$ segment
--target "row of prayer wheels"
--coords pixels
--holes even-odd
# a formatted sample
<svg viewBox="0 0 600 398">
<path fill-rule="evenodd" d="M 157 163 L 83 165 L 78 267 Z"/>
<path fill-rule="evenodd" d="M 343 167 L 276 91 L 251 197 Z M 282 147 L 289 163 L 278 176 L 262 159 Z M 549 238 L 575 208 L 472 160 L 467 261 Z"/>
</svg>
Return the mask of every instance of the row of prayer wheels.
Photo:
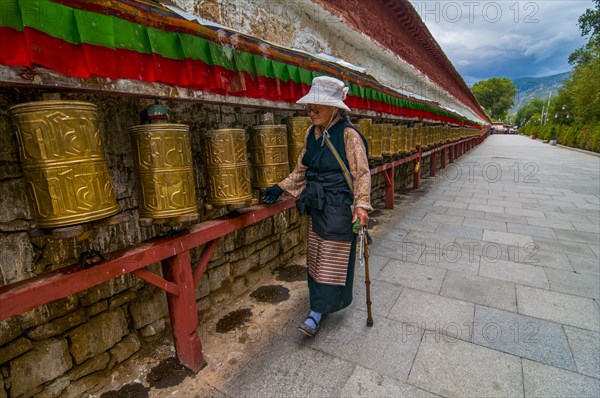
<svg viewBox="0 0 600 398">
<path fill-rule="evenodd" d="M 42 228 L 58 228 L 90 222 L 114 215 L 119 211 L 106 161 L 94 104 L 77 101 L 52 100 L 26 103 L 14 106 L 9 109 L 15 128 L 26 184 L 33 203 L 38 226 Z M 266 113 L 259 123 L 248 130 L 231 128 L 211 130 L 201 133 L 201 160 L 207 181 L 206 204 L 218 207 L 243 207 L 253 204 L 252 188 L 266 188 L 286 178 L 295 166 L 304 145 L 304 137 L 311 122 L 309 117 L 288 117 L 284 125 L 275 125 L 272 114 Z M 169 219 L 190 220 L 197 219 L 198 213 L 190 135 L 188 125 L 169 123 L 166 107 L 156 104 L 145 109 L 145 124 L 130 127 L 130 132 L 134 138 L 136 166 L 139 178 L 139 219 L 162 220 Z M 471 133 L 467 130 L 442 127 L 424 127 L 419 124 L 414 127 L 373 124 L 371 120 L 362 118 L 357 121 L 358 127 L 368 140 L 371 159 L 413 152 L 418 145 L 427 146 L 461 138 Z"/>
<path fill-rule="evenodd" d="M 419 145 L 424 148 L 428 148 L 469 137 L 478 134 L 477 130 L 465 128 L 454 128 L 447 126 L 425 126 L 420 123 L 414 124 L 412 128 L 405 125 L 394 125 L 386 123 L 373 123 L 371 119 L 367 118 L 357 119 L 355 123 L 360 131 L 366 138 L 369 148 L 369 158 L 374 160 L 401 155 L 409 154 L 416 151 Z"/>
<path fill-rule="evenodd" d="M 15 129 L 27 189 L 32 200 L 37 223 L 40 228 L 59 228 L 91 222 L 115 215 L 119 210 L 106 160 L 94 104 L 79 101 L 47 100 L 15 105 L 9 109 Z M 251 128 L 248 137 L 244 129 L 218 129 L 202 133 L 201 160 L 206 173 L 207 189 L 206 203 L 215 206 L 246 206 L 253 203 L 252 188 L 266 188 L 288 176 L 303 147 L 305 133 L 310 124 L 309 117 L 291 117 L 286 120 L 287 125 L 275 125 L 271 115 L 262 119 L 262 124 Z M 175 219 L 192 220 L 198 216 L 192 152 L 188 125 L 168 123 L 166 107 L 151 104 L 145 111 L 147 123 L 129 127 L 135 142 L 135 159 L 139 180 L 139 219 Z M 247 147 L 250 151 L 251 169 L 247 158 Z"/>
</svg>

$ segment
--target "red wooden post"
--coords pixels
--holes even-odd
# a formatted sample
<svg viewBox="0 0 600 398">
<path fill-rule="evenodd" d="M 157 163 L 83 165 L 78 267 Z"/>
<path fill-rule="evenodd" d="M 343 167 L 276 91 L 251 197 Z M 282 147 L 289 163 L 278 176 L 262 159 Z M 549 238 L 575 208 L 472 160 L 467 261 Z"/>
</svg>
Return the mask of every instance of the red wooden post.
<svg viewBox="0 0 600 398">
<path fill-rule="evenodd" d="M 441 151 L 441 169 L 445 169 L 446 165 L 446 148 L 442 148 Z"/>
<path fill-rule="evenodd" d="M 436 153 L 434 150 L 431 154 L 430 159 L 430 176 L 433 177 L 435 176 L 436 172 Z"/>
<path fill-rule="evenodd" d="M 195 296 L 195 287 L 191 267 L 191 260 L 189 250 L 181 253 L 162 261 L 163 272 L 165 279 L 174 283 L 179 287 L 179 295 L 167 294 L 168 305 L 172 328 L 174 343 L 179 361 L 185 366 L 195 372 L 199 371 L 204 364 L 202 352 L 202 346 L 197 332 L 198 318 Z"/>
<path fill-rule="evenodd" d="M 452 163 L 454 162 L 454 146 L 452 145 L 448 147 L 449 153 L 449 162 Z"/>
<path fill-rule="evenodd" d="M 418 151 L 418 156 L 413 172 L 413 189 L 418 189 L 420 185 L 420 173 L 421 175 L 420 167 L 422 159 L 422 148 L 420 145 L 417 147 Z"/>
<path fill-rule="evenodd" d="M 385 193 L 385 205 L 386 209 L 394 209 L 394 193 L 395 189 L 394 176 L 394 166 L 393 166 L 383 171 L 386 184 Z"/>
</svg>

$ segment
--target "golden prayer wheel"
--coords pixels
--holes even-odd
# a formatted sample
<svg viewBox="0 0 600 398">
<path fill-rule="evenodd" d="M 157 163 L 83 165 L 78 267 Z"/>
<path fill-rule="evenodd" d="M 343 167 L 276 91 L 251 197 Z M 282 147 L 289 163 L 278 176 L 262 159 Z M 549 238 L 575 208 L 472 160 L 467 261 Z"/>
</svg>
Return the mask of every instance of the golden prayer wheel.
<svg viewBox="0 0 600 398">
<path fill-rule="evenodd" d="M 434 127 L 430 126 L 429 125 L 426 129 L 426 146 L 429 147 L 432 145 L 433 141 L 433 137 Z"/>
<path fill-rule="evenodd" d="M 415 126 L 416 135 L 415 138 L 415 148 L 419 145 L 423 147 L 424 145 L 424 131 L 423 133 L 424 128 L 421 123 L 416 123 Z"/>
<path fill-rule="evenodd" d="M 202 136 L 202 160 L 206 170 L 207 192 L 207 202 L 216 206 L 239 205 L 249 205 L 252 200 L 252 195 L 246 149 L 246 132 L 242 129 L 218 129 L 205 132 Z"/>
<path fill-rule="evenodd" d="M 139 212 L 140 218 L 168 218 L 197 213 L 197 205 L 194 181 L 193 163 L 188 126 L 180 124 L 159 123 L 133 126 L 128 130 L 134 135 L 136 144 L 136 164 L 139 175 L 140 195 Z"/>
<path fill-rule="evenodd" d="M 295 116 L 286 118 L 285 120 L 287 127 L 288 157 L 291 171 L 296 167 L 298 159 L 304 147 L 304 142 L 307 129 L 312 125 L 310 117 L 301 117 Z"/>
<path fill-rule="evenodd" d="M 382 159 L 382 144 L 383 124 L 372 124 L 372 129 L 371 142 L 372 150 L 370 150 L 371 158 L 376 159 Z"/>
<path fill-rule="evenodd" d="M 409 130 L 409 152 L 415 151 L 416 149 L 417 127 L 411 127 Z"/>
<path fill-rule="evenodd" d="M 372 120 L 368 118 L 361 118 L 356 121 L 356 123 L 360 132 L 367 141 L 368 149 L 368 155 L 369 159 L 373 158 L 372 151 L 372 130 L 373 126 L 372 124 Z"/>
<path fill-rule="evenodd" d="M 111 180 L 106 162 L 96 115 L 96 105 L 86 102 L 53 100 L 26 103 L 10 107 L 9 111 L 16 128 L 16 134 L 26 183 L 31 196 L 38 225 L 43 228 L 56 228 L 93 221 L 113 215 L 119 210 L 116 202 Z"/>
<path fill-rule="evenodd" d="M 253 172 L 252 185 L 256 188 L 267 188 L 285 179 L 290 173 L 290 165 L 288 159 L 287 133 L 285 125 L 259 125 L 253 127 L 250 132 L 249 148 L 252 160 Z"/>
<path fill-rule="evenodd" d="M 393 155 L 391 145 L 392 124 L 383 124 L 382 127 L 382 155 L 385 156 L 391 156 Z"/>
<path fill-rule="evenodd" d="M 400 127 L 399 136 L 399 143 L 400 153 L 405 153 L 409 152 L 408 145 L 409 147 L 408 133 L 408 129 L 406 125 L 402 125 L 398 127 Z"/>
<path fill-rule="evenodd" d="M 394 125 L 396 126 L 392 126 L 391 139 L 391 150 L 394 156 L 401 152 L 400 141 L 400 126 Z"/>
</svg>

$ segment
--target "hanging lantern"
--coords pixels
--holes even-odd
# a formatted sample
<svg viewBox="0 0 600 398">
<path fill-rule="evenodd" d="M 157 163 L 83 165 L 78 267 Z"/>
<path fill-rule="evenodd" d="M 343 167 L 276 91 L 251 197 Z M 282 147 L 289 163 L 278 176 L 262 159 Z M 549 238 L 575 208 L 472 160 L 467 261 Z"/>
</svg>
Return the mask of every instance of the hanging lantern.
<svg viewBox="0 0 600 398">
<path fill-rule="evenodd" d="M 94 104 L 76 101 L 53 100 L 26 103 L 10 107 L 9 111 L 16 129 L 16 133 L 25 180 L 34 205 L 35 217 L 40 228 L 55 228 L 84 223 L 104 218 L 115 214 L 119 210 L 116 202 L 111 180 L 106 162 Z"/>
<path fill-rule="evenodd" d="M 271 113 L 270 116 L 265 118 L 263 124 L 252 127 L 250 132 L 249 149 L 251 154 L 253 170 L 252 186 L 256 188 L 267 188 L 285 179 L 290 173 L 290 164 L 288 160 L 288 146 L 286 125 L 275 125 Z"/>
<path fill-rule="evenodd" d="M 140 196 L 139 207 L 140 218 L 160 219 L 178 217 L 186 215 L 197 216 L 197 207 L 189 129 L 188 125 L 167 123 L 167 108 L 160 105 L 151 105 L 146 110 L 151 124 L 146 124 L 129 127 L 130 132 L 135 136 L 136 150 L 136 165 L 139 175 Z"/>
</svg>

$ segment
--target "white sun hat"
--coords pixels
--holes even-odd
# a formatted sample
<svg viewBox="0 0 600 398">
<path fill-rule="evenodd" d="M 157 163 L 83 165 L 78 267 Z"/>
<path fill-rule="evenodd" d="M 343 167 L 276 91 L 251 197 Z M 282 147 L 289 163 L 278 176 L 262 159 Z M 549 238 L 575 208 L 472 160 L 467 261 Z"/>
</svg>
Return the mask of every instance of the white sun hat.
<svg viewBox="0 0 600 398">
<path fill-rule="evenodd" d="M 309 93 L 297 101 L 298 104 L 314 104 L 331 106 L 349 111 L 351 110 L 343 101 L 347 95 L 348 89 L 342 81 L 328 76 L 320 76 L 313 79 Z"/>
</svg>

